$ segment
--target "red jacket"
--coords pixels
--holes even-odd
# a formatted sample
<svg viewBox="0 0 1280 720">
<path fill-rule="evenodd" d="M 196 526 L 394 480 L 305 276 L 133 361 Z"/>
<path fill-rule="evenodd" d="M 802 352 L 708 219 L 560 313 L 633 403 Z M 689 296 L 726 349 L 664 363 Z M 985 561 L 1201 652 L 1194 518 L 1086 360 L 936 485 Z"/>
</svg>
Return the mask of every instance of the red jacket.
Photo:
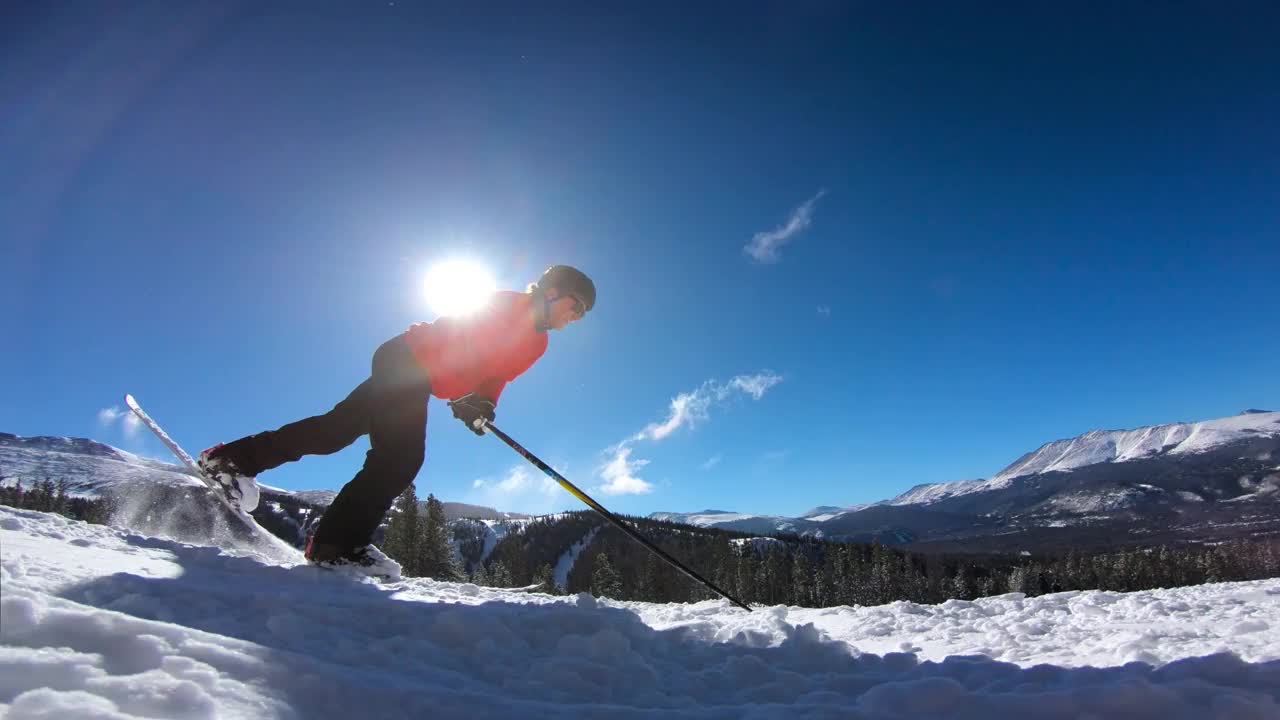
<svg viewBox="0 0 1280 720">
<path fill-rule="evenodd" d="M 484 308 L 470 315 L 455 317 L 442 317 L 431 323 L 415 323 L 405 334 L 416 360 L 427 371 L 433 395 L 443 399 L 453 399 L 472 392 L 497 402 L 505 384 L 527 370 L 546 350 L 548 343 L 547 331 L 537 329 L 532 295 L 511 291 L 498 291 Z"/>
</svg>

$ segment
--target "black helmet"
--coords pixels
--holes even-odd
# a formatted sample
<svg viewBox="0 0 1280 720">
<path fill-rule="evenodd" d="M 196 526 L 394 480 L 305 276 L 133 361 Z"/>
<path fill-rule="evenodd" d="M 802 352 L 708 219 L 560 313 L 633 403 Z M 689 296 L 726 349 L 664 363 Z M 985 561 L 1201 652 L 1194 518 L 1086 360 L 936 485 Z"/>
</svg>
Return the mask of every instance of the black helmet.
<svg viewBox="0 0 1280 720">
<path fill-rule="evenodd" d="M 564 265 L 555 265 L 548 268 L 537 281 L 536 286 L 542 290 L 553 288 L 557 289 L 561 293 L 574 295 L 583 302 L 588 312 L 593 308 L 596 298 L 596 292 L 594 284 L 590 278 L 578 269 Z"/>
</svg>

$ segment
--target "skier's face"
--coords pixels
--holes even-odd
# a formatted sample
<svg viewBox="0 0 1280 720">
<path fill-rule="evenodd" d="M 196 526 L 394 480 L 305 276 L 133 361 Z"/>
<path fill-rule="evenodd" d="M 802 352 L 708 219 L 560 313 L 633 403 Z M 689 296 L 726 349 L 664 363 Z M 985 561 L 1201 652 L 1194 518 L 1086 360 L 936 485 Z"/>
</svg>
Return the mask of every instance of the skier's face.
<svg viewBox="0 0 1280 720">
<path fill-rule="evenodd" d="M 581 300 L 571 295 L 560 295 L 556 289 L 548 290 L 548 309 L 547 326 L 552 329 L 562 329 L 571 323 L 581 319 L 585 313 L 585 306 Z"/>
</svg>

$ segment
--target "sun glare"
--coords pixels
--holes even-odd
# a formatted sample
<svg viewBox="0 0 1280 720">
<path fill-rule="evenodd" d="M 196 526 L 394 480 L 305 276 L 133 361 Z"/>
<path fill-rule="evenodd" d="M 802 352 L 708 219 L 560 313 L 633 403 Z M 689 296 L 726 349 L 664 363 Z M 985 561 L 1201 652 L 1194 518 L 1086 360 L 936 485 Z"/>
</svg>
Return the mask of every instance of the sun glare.
<svg viewBox="0 0 1280 720">
<path fill-rule="evenodd" d="M 428 270 L 424 283 L 425 298 L 430 309 L 438 315 L 463 315 L 477 310 L 484 305 L 496 288 L 495 282 L 487 269 L 481 264 L 467 260 L 451 260 L 438 263 Z"/>
</svg>

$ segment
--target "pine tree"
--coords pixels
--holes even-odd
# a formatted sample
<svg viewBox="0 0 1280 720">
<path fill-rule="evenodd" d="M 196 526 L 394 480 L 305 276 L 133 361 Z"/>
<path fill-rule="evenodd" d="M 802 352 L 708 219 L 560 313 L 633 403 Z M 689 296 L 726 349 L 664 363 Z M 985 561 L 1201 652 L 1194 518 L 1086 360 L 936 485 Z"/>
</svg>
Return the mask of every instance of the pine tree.
<svg viewBox="0 0 1280 720">
<path fill-rule="evenodd" d="M 1210 549 L 1202 555 L 1199 563 L 1200 569 L 1203 574 L 1203 582 L 1208 583 L 1214 583 L 1226 580 L 1225 564 L 1222 558 L 1215 549 Z"/>
<path fill-rule="evenodd" d="M 513 583 L 510 572 L 505 564 L 501 561 L 496 561 L 490 569 L 490 581 L 491 586 L 500 588 L 511 587 Z"/>
<path fill-rule="evenodd" d="M 471 575 L 470 581 L 474 584 L 480 586 L 489 586 L 491 582 L 489 575 L 483 563 L 477 563 L 477 566 L 475 570 Z"/>
<path fill-rule="evenodd" d="M 901 582 L 899 593 L 895 599 L 900 599 L 918 603 L 927 602 L 927 583 L 926 576 L 919 570 L 909 554 L 905 553 L 898 554 Z"/>
<path fill-rule="evenodd" d="M 401 564 L 404 576 L 422 576 L 419 547 L 420 521 L 415 486 L 411 483 L 397 499 L 386 528 L 382 549 L 387 555 Z"/>
<path fill-rule="evenodd" d="M 878 542 L 873 545 L 868 591 L 870 598 L 870 602 L 864 603 L 870 605 L 882 605 L 899 599 L 898 595 L 899 579 L 896 574 L 897 564 L 894 560 L 893 552 Z"/>
<path fill-rule="evenodd" d="M 39 511 L 46 512 L 50 511 L 52 507 L 55 494 L 55 487 L 52 479 L 47 478 L 35 485 L 30 493 L 31 497 L 27 505 L 28 508 Z"/>
<path fill-rule="evenodd" d="M 1260 555 L 1260 568 L 1256 576 L 1262 578 L 1273 577 L 1280 574 L 1280 548 L 1274 541 L 1267 541 L 1262 548 Z"/>
<path fill-rule="evenodd" d="M 872 554 L 874 548 L 863 546 L 856 549 L 850 548 L 846 555 L 846 562 L 844 592 L 844 604 L 863 606 L 875 605 L 877 591 L 874 585 Z"/>
<path fill-rule="evenodd" d="M 789 559 L 790 552 L 775 544 L 770 544 L 762 564 L 765 601 L 770 604 L 786 603 L 791 590 Z"/>
<path fill-rule="evenodd" d="M 800 606 L 813 606 L 813 582 L 811 564 L 806 554 L 800 550 L 795 558 L 792 570 L 792 580 L 791 603 Z"/>
<path fill-rule="evenodd" d="M 737 577 L 738 599 L 745 603 L 757 602 L 760 598 L 758 580 L 756 576 L 759 564 L 754 549 L 749 545 L 744 544 L 741 549 L 737 564 Z"/>
<path fill-rule="evenodd" d="M 972 600 L 975 596 L 975 586 L 969 569 L 962 561 L 957 567 L 955 576 L 951 579 L 950 588 L 950 597 L 963 600 Z"/>
<path fill-rule="evenodd" d="M 71 516 L 69 501 L 67 492 L 68 484 L 65 478 L 60 478 L 56 484 L 56 495 L 52 501 L 51 511 L 56 513 Z"/>
<path fill-rule="evenodd" d="M 608 555 L 602 551 L 596 555 L 591 584 L 592 594 L 597 596 L 618 599 L 621 593 L 621 578 L 610 562 Z"/>
<path fill-rule="evenodd" d="M 630 595 L 631 599 L 650 602 L 662 602 L 670 600 L 660 596 L 659 579 L 658 577 L 660 570 L 656 556 L 651 553 L 646 553 L 640 563 L 640 567 L 636 577 L 634 590 Z"/>
<path fill-rule="evenodd" d="M 977 586 L 977 597 L 988 597 L 996 594 L 997 584 L 995 577 L 990 572 L 979 579 Z"/>
<path fill-rule="evenodd" d="M 815 570 L 814 597 L 815 605 L 819 607 L 828 607 L 841 604 L 839 600 L 838 580 L 843 574 L 841 567 L 841 553 L 839 548 L 827 547 L 823 555 L 822 565 Z"/>
<path fill-rule="evenodd" d="M 438 580 L 450 581 L 460 579 L 463 575 L 462 567 L 452 545 L 452 534 L 449 528 L 443 505 L 433 494 L 429 494 L 426 502 L 427 506 L 426 516 L 420 527 L 417 549 L 420 574 Z"/>
<path fill-rule="evenodd" d="M 559 589 L 555 582 L 553 569 L 549 563 L 543 563 L 534 574 L 534 581 L 538 583 L 538 587 L 537 591 L 548 594 L 559 594 Z"/>
<path fill-rule="evenodd" d="M 734 560 L 731 555 L 726 554 L 719 557 L 714 573 L 714 582 L 727 592 L 736 597 L 740 594 L 736 584 L 736 576 Z"/>
</svg>

